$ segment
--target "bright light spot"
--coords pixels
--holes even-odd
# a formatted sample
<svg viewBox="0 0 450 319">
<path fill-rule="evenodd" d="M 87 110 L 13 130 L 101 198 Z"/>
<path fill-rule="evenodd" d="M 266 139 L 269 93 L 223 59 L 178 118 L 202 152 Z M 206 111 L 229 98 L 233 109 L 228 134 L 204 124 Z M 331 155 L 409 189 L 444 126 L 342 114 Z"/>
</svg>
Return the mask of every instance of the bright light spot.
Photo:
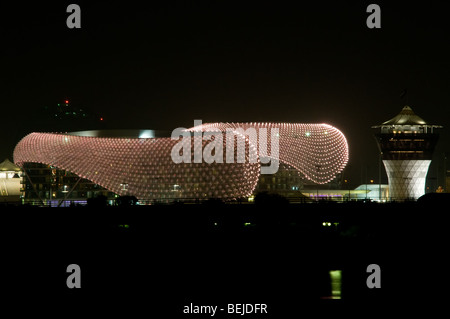
<svg viewBox="0 0 450 319">
<path fill-rule="evenodd" d="M 331 281 L 331 298 L 334 299 L 341 299 L 341 287 L 342 275 L 342 271 L 340 270 L 330 270 L 329 273 Z"/>
<path fill-rule="evenodd" d="M 65 100 L 65 103 L 68 104 L 70 102 L 67 100 Z"/>
<path fill-rule="evenodd" d="M 245 224 L 244 222 L 244 226 L 248 226 L 252 224 L 250 222 L 246 222 Z"/>
<path fill-rule="evenodd" d="M 140 130 L 139 138 L 155 138 L 155 135 L 153 131 L 151 130 L 142 130 L 141 132 Z"/>
<path fill-rule="evenodd" d="M 312 132 L 306 132 L 305 135 L 306 137 L 310 137 L 311 133 Z"/>
</svg>

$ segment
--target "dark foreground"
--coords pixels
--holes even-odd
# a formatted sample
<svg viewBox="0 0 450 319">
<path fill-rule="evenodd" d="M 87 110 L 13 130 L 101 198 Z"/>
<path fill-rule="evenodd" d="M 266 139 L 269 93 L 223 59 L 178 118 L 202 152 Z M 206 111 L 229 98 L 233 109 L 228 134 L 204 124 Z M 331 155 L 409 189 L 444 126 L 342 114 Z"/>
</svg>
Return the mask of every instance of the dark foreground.
<svg viewBox="0 0 450 319">
<path fill-rule="evenodd" d="M 73 314 L 123 317 L 162 318 L 209 318 L 211 314 L 183 314 L 185 305 L 213 305 L 226 309 L 228 304 L 267 304 L 267 314 L 227 315 L 226 310 L 215 314 L 215 318 L 260 318 L 327 317 L 339 314 L 351 317 L 367 317 L 376 313 L 381 315 L 399 311 L 405 315 L 411 315 L 422 306 L 429 311 L 448 298 L 448 229 L 450 220 L 447 207 L 427 203 L 387 204 L 348 204 L 325 203 L 281 206 L 231 205 L 184 205 L 143 207 L 71 208 L 17 208 L 1 207 L 2 273 L 3 311 L 11 310 L 20 318 L 22 313 L 64 317 Z M 326 299 L 331 295 L 329 270 L 342 270 L 341 300 Z M 81 289 L 69 289 L 66 284 L 67 268 L 72 263 L 81 267 Z M 381 267 L 381 288 L 369 289 L 366 284 L 367 268 L 372 263 Z"/>
</svg>

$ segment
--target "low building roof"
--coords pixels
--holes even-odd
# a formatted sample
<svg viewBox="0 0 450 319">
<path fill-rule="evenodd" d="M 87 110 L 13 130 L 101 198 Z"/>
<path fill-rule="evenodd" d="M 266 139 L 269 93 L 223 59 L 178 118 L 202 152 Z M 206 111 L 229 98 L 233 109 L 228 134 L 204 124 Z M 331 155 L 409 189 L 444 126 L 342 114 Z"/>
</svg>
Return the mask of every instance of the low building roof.
<svg viewBox="0 0 450 319">
<path fill-rule="evenodd" d="M 19 167 L 10 161 L 8 160 L 10 159 L 6 159 L 1 163 L 0 164 L 0 171 L 21 171 L 20 167 Z"/>
</svg>

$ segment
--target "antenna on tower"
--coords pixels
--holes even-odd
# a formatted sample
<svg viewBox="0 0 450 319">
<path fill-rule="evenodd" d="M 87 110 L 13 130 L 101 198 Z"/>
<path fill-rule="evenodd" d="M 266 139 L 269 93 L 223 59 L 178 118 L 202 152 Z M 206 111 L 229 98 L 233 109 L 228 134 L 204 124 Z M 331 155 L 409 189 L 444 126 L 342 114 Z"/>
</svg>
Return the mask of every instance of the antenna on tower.
<svg viewBox="0 0 450 319">
<path fill-rule="evenodd" d="M 410 105 L 408 103 L 408 96 L 407 92 L 408 93 L 406 88 L 401 92 L 400 96 L 400 100 L 401 99 L 405 98 L 406 102 L 405 106 L 406 105 Z"/>
</svg>

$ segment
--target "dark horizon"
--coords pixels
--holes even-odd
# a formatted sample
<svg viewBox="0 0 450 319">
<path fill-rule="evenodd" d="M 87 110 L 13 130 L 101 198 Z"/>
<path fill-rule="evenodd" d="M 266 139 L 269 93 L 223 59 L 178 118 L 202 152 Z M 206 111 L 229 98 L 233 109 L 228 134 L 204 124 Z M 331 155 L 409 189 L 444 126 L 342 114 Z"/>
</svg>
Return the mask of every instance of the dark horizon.
<svg viewBox="0 0 450 319">
<path fill-rule="evenodd" d="M 381 8 L 381 29 L 369 29 L 366 25 L 368 2 L 336 2 L 313 4 L 272 3 L 204 2 L 176 1 L 159 4 L 126 3 L 122 5 L 100 2 L 93 3 L 77 1 L 81 8 L 81 29 L 67 29 L 66 24 L 68 2 L 29 5 L 9 4 L 5 6 L 6 17 L 0 22 L 3 42 L 2 95 L 2 109 L 7 115 L 1 126 L 0 160 L 12 157 L 14 146 L 25 135 L 33 131 L 55 131 L 55 124 L 39 112 L 46 106 L 53 106 L 65 99 L 104 120 L 80 125 L 80 129 L 151 129 L 171 131 L 178 127 L 191 127 L 195 118 L 207 122 L 274 122 L 327 123 L 341 130 L 347 138 L 350 150 L 350 160 L 343 176 L 360 185 L 367 169 L 367 180 L 373 179 L 378 183 L 378 150 L 371 127 L 394 117 L 407 104 L 427 122 L 444 126 L 428 176 L 440 180 L 443 170 L 443 152 L 449 153 L 450 127 L 449 112 L 445 104 L 448 99 L 450 45 L 447 40 L 448 30 L 446 11 L 441 2 L 434 1 L 415 6 L 407 2 L 386 3 L 377 1 Z M 383 167 L 383 183 L 387 182 Z M 408 93 L 400 98 L 406 88 Z"/>
</svg>

